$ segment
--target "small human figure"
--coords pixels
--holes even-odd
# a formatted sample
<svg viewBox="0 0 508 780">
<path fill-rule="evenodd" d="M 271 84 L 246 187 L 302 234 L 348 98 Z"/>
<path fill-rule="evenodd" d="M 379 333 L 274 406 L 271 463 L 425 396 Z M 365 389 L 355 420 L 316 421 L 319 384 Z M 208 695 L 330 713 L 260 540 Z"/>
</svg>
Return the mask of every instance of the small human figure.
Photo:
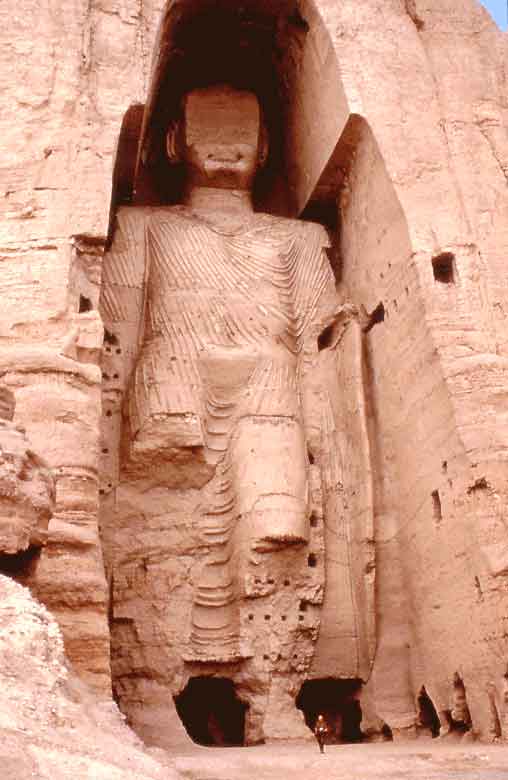
<svg viewBox="0 0 508 780">
<path fill-rule="evenodd" d="M 326 736 L 329 730 L 327 724 L 323 715 L 319 714 L 317 718 L 314 730 L 314 733 L 320 748 L 320 752 L 324 754 L 324 744 Z"/>
</svg>

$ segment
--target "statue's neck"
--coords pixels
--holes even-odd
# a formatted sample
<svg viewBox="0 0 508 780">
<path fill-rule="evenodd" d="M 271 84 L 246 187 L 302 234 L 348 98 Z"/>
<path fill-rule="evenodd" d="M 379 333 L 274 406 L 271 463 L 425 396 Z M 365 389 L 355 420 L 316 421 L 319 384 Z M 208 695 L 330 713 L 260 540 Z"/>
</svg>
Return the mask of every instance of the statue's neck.
<svg viewBox="0 0 508 780">
<path fill-rule="evenodd" d="M 251 193 L 246 190 L 223 189 L 207 187 L 194 187 L 189 190 L 186 199 L 186 205 L 198 212 L 203 212 L 210 216 L 216 215 L 219 216 L 244 217 L 253 213 L 253 206 Z"/>
</svg>

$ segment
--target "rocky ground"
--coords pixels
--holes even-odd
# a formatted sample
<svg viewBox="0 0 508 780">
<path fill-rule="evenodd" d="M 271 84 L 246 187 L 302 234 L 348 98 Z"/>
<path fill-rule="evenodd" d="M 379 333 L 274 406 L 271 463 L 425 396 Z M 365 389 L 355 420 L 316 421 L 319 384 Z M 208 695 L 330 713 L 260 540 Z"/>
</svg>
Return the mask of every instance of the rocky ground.
<svg viewBox="0 0 508 780">
<path fill-rule="evenodd" d="M 98 702 L 85 686 L 77 681 L 66 664 L 61 635 L 55 620 L 48 611 L 31 597 L 29 591 L 8 578 L 0 576 L 0 777 L 4 780 L 118 780 L 172 780 L 177 776 L 170 768 L 164 767 L 145 752 L 142 744 L 126 726 L 115 704 L 110 701 Z"/>
<path fill-rule="evenodd" d="M 390 743 L 363 745 L 349 745 L 328 747 L 324 755 L 319 754 L 317 746 L 313 744 L 265 746 L 242 749 L 198 749 L 172 759 L 171 764 L 182 778 L 189 780 L 278 780 L 289 777 L 298 780 L 403 780 L 508 780 L 508 748 L 499 746 L 471 745 L 464 747 L 439 743 L 435 740 L 419 740 L 410 744 Z"/>
<path fill-rule="evenodd" d="M 0 776 L 2 780 L 174 780 L 278 780 L 289 777 L 299 780 L 378 780 L 508 780 L 508 746 L 420 739 L 416 742 L 329 746 L 321 756 L 314 742 L 284 743 L 248 748 L 206 748 L 190 745 L 171 755 L 158 749 L 146 748 L 125 724 L 115 704 L 110 701 L 98 702 L 85 686 L 77 681 L 66 664 L 60 631 L 50 613 L 30 596 L 29 590 L 0 575 Z"/>
</svg>

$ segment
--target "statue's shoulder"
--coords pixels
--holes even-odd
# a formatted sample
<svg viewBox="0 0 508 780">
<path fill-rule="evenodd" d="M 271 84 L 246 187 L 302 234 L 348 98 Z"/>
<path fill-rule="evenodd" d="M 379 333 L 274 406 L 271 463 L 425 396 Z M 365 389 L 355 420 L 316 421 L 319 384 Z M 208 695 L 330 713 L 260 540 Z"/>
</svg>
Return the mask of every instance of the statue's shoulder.
<svg viewBox="0 0 508 780">
<path fill-rule="evenodd" d="M 123 225 L 128 223 L 132 225 L 141 225 L 145 226 L 153 223 L 168 222 L 172 222 L 184 220 L 188 221 L 192 219 L 192 214 L 187 207 L 178 205 L 174 206 L 134 206 L 123 206 L 118 209 L 116 216 L 118 224 Z"/>
<path fill-rule="evenodd" d="M 148 206 L 137 206 L 125 205 L 119 207 L 116 213 L 116 220 L 117 224 L 122 225 L 129 223 L 135 224 L 138 223 L 145 223 L 153 208 Z"/>
<path fill-rule="evenodd" d="M 324 247 L 330 246 L 330 237 L 328 232 L 324 226 L 318 223 L 297 219 L 267 214 L 259 214 L 259 224 L 270 228 L 274 231 L 279 231 L 288 235 L 295 236 L 300 236 L 302 240 L 312 241 L 320 244 Z"/>
<path fill-rule="evenodd" d="M 309 239 L 312 238 L 323 245 L 325 247 L 329 247 L 331 244 L 329 232 L 322 224 L 304 220 L 297 220 L 302 234 Z"/>
</svg>

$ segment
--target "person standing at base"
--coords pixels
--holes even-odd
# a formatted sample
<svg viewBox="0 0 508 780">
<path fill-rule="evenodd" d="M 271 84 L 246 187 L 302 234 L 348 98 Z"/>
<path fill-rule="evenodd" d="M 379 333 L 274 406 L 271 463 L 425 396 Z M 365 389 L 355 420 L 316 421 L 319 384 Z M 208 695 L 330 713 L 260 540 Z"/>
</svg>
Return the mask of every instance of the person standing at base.
<svg viewBox="0 0 508 780">
<path fill-rule="evenodd" d="M 320 748 L 320 752 L 324 754 L 324 747 L 326 735 L 327 735 L 329 730 L 323 715 L 319 714 L 317 718 L 316 723 L 314 729 L 314 733 Z"/>
</svg>

